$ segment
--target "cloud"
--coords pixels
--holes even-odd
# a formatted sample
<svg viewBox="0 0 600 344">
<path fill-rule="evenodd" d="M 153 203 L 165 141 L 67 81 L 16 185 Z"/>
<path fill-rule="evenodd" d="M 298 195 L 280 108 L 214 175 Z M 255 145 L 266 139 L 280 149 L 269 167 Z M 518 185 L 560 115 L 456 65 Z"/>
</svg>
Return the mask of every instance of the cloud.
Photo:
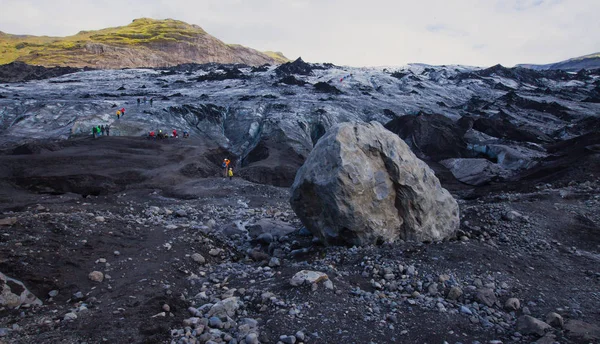
<svg viewBox="0 0 600 344">
<path fill-rule="evenodd" d="M 250 0 L 197 0 L 192 2 L 185 0 L 105 0 L 101 3 L 90 0 L 73 1 L 69 0 L 0 0 L 0 31 L 21 34 L 54 35 L 73 35 L 79 31 L 124 25 L 139 17 L 172 18 L 199 25 L 208 32 L 227 43 L 239 43 L 256 49 L 281 51 L 290 58 L 301 56 L 306 60 L 316 62 L 331 62 L 342 65 L 397 65 L 413 62 L 436 64 L 461 64 L 487 66 L 499 63 L 510 66 L 519 63 L 548 63 L 600 51 L 600 22 L 596 17 L 600 10 L 600 0 L 465 0 L 457 1 L 435 0 L 409 1 L 385 0 Z"/>
<path fill-rule="evenodd" d="M 448 27 L 447 25 L 441 24 L 436 24 L 432 25 L 428 25 L 426 28 L 427 31 L 434 33 L 438 33 L 454 37 L 467 36 L 468 34 L 467 32 L 452 28 Z"/>
<path fill-rule="evenodd" d="M 515 10 L 520 11 L 529 9 L 540 6 L 544 3 L 544 0 L 519 0 L 515 2 L 514 8 Z"/>
</svg>

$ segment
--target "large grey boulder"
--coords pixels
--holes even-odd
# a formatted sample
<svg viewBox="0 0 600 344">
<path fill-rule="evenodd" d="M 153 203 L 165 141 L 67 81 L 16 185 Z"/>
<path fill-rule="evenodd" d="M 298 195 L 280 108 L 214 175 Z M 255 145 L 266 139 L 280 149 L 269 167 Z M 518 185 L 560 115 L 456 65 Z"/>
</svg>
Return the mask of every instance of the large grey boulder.
<svg viewBox="0 0 600 344">
<path fill-rule="evenodd" d="M 442 188 L 439 181 L 430 168 L 413 154 L 408 146 L 396 135 L 387 130 L 378 122 L 364 123 L 349 122 L 335 125 L 320 139 L 297 174 L 292 189 L 291 206 L 306 227 L 326 244 L 366 245 L 382 242 L 392 242 L 399 239 L 418 241 L 438 241 L 453 235 L 459 226 L 459 207 L 447 190 Z"/>
</svg>

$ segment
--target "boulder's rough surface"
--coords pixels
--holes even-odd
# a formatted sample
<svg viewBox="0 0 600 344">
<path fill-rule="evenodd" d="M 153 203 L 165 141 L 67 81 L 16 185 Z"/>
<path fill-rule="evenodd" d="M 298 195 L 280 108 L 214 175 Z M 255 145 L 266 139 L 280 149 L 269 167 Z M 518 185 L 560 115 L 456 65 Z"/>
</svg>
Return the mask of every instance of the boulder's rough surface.
<svg viewBox="0 0 600 344">
<path fill-rule="evenodd" d="M 292 188 L 291 205 L 305 226 L 326 244 L 368 245 L 383 242 L 392 242 L 398 239 L 420 241 L 441 240 L 452 235 L 459 226 L 458 205 L 448 191 L 442 188 L 437 178 L 428 166 L 416 157 L 401 139 L 376 122 L 366 123 L 349 122 L 334 126 L 319 141 L 297 174 Z"/>
<path fill-rule="evenodd" d="M 24 304 L 37 305 L 42 305 L 42 301 L 40 300 L 24 286 L 22 282 L 9 277 L 0 272 L 0 307 L 16 308 Z"/>
</svg>

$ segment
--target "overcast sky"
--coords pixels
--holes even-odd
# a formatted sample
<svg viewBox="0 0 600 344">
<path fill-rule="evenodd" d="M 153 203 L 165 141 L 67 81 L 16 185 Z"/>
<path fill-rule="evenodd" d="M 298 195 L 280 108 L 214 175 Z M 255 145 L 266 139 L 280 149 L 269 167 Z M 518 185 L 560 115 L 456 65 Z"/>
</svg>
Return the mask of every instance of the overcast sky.
<svg viewBox="0 0 600 344">
<path fill-rule="evenodd" d="M 299 56 L 309 62 L 329 62 L 341 65 L 366 66 L 400 65 L 416 62 L 435 64 L 456 64 L 488 66 L 498 63 L 509 66 L 519 63 L 549 63 L 600 51 L 600 0 L 292 0 L 51 0 L 0 0 L 0 31 L 8 33 L 58 36 L 73 35 L 79 31 L 126 25 L 136 18 L 147 17 L 158 19 L 173 18 L 197 25 L 226 43 L 239 43 L 262 51 L 271 50 L 281 51 L 289 58 L 294 59 Z"/>
</svg>

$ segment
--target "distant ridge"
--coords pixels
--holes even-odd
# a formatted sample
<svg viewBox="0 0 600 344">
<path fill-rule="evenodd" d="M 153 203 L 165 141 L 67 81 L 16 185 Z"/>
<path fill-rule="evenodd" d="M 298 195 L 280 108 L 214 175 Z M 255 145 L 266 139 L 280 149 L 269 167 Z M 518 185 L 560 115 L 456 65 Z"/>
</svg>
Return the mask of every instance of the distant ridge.
<svg viewBox="0 0 600 344">
<path fill-rule="evenodd" d="M 582 69 L 588 69 L 588 70 L 600 68 L 600 53 L 596 53 L 587 55 L 570 59 L 563 61 L 555 63 L 542 65 L 530 64 L 520 64 L 516 66 L 526 68 L 537 70 L 555 70 L 574 71 L 578 71 Z"/>
<path fill-rule="evenodd" d="M 0 64 L 6 64 L 14 61 L 49 67 L 58 66 L 104 68 L 110 69 L 144 67 L 164 67 L 187 63 L 238 63 L 251 65 L 276 64 L 288 62 L 287 58 L 280 52 L 261 52 L 241 45 L 225 43 L 207 33 L 199 26 L 172 19 L 158 20 L 146 18 L 135 19 L 130 25 L 91 31 L 82 31 L 73 36 L 61 37 L 14 35 L 0 32 Z"/>
</svg>

